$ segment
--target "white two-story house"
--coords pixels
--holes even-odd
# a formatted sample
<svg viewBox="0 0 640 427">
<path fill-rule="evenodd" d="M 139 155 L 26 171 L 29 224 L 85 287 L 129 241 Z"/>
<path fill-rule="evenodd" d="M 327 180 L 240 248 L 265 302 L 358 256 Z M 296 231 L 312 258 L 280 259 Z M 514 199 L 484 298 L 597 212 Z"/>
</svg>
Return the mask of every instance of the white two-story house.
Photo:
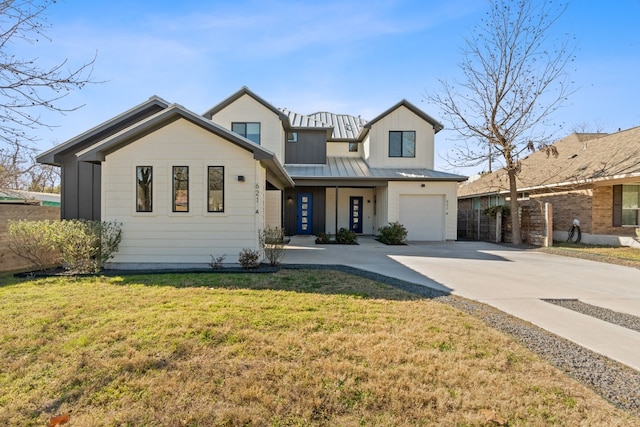
<svg viewBox="0 0 640 427">
<path fill-rule="evenodd" d="M 208 265 L 212 256 L 227 255 L 226 262 L 236 262 L 238 253 L 244 248 L 259 249 L 259 232 L 269 225 L 283 227 L 287 235 L 331 234 L 344 227 L 360 234 L 376 234 L 379 227 L 398 220 L 408 228 L 408 240 L 433 241 L 455 240 L 457 229 L 456 187 L 466 177 L 434 171 L 434 136 L 443 128 L 441 124 L 407 101 L 402 101 L 368 122 L 358 117 L 321 112 L 306 116 L 274 107 L 247 88 L 243 88 L 201 115 L 155 97 L 40 155 L 37 161 L 62 167 L 62 218 L 97 219 L 122 223 L 123 237 L 120 250 L 109 266 L 116 268 L 190 267 Z"/>
</svg>

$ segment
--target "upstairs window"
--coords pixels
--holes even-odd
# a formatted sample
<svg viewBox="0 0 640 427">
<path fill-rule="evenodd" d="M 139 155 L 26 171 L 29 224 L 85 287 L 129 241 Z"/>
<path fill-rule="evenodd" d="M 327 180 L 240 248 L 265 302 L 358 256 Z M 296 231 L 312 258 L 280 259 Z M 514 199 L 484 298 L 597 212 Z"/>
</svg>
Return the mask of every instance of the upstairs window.
<svg viewBox="0 0 640 427">
<path fill-rule="evenodd" d="M 246 138 L 259 145 L 260 143 L 260 123 L 254 122 L 233 122 L 232 125 L 232 130 L 233 132 Z"/>
<path fill-rule="evenodd" d="M 416 138 L 415 131 L 389 131 L 389 157 L 415 157 L 415 144 Z"/>
<path fill-rule="evenodd" d="M 189 170 L 188 166 L 173 166 L 173 183 L 172 187 L 173 189 L 172 193 L 173 197 L 173 212 L 189 212 Z"/>
<path fill-rule="evenodd" d="M 224 212 L 224 166 L 208 166 L 208 212 Z"/>
<path fill-rule="evenodd" d="M 358 152 L 358 143 L 356 142 L 350 142 L 349 145 L 349 149 L 348 147 L 349 152 Z"/>
<path fill-rule="evenodd" d="M 287 132 L 287 142 L 294 143 L 298 141 L 298 132 Z"/>
<path fill-rule="evenodd" d="M 152 166 L 136 166 L 136 212 L 152 212 Z"/>
</svg>

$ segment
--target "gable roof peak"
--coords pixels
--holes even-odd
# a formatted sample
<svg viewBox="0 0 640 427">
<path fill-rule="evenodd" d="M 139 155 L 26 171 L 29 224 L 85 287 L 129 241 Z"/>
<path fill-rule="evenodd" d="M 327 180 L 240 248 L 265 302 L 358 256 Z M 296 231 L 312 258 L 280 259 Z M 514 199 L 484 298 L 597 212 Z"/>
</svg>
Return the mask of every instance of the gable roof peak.
<svg viewBox="0 0 640 427">
<path fill-rule="evenodd" d="M 435 133 L 437 133 L 445 127 L 441 123 L 407 100 L 403 99 L 364 125 L 364 128 L 370 129 L 372 125 L 397 109 L 403 106 L 411 111 L 418 116 L 432 125 L 434 129 Z"/>
<path fill-rule="evenodd" d="M 280 120 L 287 122 L 288 121 L 288 117 L 278 109 L 252 91 L 246 86 L 242 86 L 240 89 L 228 97 L 205 112 L 203 116 L 210 120 L 217 113 L 233 103 L 243 96 L 246 95 L 252 98 L 278 116 Z M 288 123 L 286 123 L 286 127 L 288 127 Z"/>
<path fill-rule="evenodd" d="M 58 156 L 71 152 L 80 150 L 100 139 L 117 132 L 125 127 L 128 127 L 133 122 L 142 120 L 147 117 L 168 108 L 171 103 L 156 95 L 152 95 L 149 99 L 102 123 L 44 152 L 37 156 L 36 161 L 44 164 L 59 165 Z"/>
</svg>

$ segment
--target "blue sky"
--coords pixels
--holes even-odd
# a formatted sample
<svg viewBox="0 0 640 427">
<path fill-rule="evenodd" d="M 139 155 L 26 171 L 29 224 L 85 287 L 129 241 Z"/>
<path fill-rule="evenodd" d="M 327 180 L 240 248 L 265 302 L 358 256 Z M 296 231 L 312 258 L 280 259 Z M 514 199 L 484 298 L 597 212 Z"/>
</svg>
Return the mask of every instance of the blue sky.
<svg viewBox="0 0 640 427">
<path fill-rule="evenodd" d="M 43 114 L 43 119 L 57 128 L 35 132 L 44 151 L 156 95 L 201 114 L 245 85 L 277 107 L 285 107 L 303 114 L 324 111 L 357 115 L 370 119 L 405 98 L 447 125 L 437 107 L 426 102 L 425 92 L 437 89 L 437 78 L 451 80 L 459 74 L 460 48 L 485 11 L 486 3 L 480 0 L 351 0 L 299 1 L 268 0 L 200 1 L 108 1 L 62 0 L 51 6 L 47 13 L 49 41 L 19 48 L 25 57 L 37 57 L 44 63 L 68 58 L 71 66 L 85 62 L 98 52 L 93 77 L 104 82 L 72 93 L 63 101 L 66 106 L 85 105 L 81 109 L 63 116 Z M 556 137 L 563 137 L 578 126 L 610 132 L 640 125 L 640 0 L 573 0 L 555 30 L 575 35 L 577 43 L 575 70 L 571 72 L 577 91 L 554 117 L 565 126 Z M 453 134 L 445 130 L 436 135 L 436 169 L 468 174 L 483 168 L 468 170 L 453 169 L 441 159 L 455 142 Z"/>
</svg>

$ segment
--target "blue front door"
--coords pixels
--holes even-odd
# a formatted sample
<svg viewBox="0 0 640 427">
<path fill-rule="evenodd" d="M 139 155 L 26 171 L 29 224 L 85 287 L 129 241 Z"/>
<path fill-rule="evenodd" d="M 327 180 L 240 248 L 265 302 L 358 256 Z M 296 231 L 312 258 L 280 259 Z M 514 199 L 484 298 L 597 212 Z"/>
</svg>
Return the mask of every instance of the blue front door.
<svg viewBox="0 0 640 427">
<path fill-rule="evenodd" d="M 362 233 L 363 231 L 362 221 L 363 197 L 355 197 L 351 196 L 350 199 L 350 230 L 356 233 Z"/>
<path fill-rule="evenodd" d="M 297 234 L 302 235 L 308 235 L 312 234 L 312 195 L 309 193 L 299 193 L 297 203 Z"/>
</svg>

